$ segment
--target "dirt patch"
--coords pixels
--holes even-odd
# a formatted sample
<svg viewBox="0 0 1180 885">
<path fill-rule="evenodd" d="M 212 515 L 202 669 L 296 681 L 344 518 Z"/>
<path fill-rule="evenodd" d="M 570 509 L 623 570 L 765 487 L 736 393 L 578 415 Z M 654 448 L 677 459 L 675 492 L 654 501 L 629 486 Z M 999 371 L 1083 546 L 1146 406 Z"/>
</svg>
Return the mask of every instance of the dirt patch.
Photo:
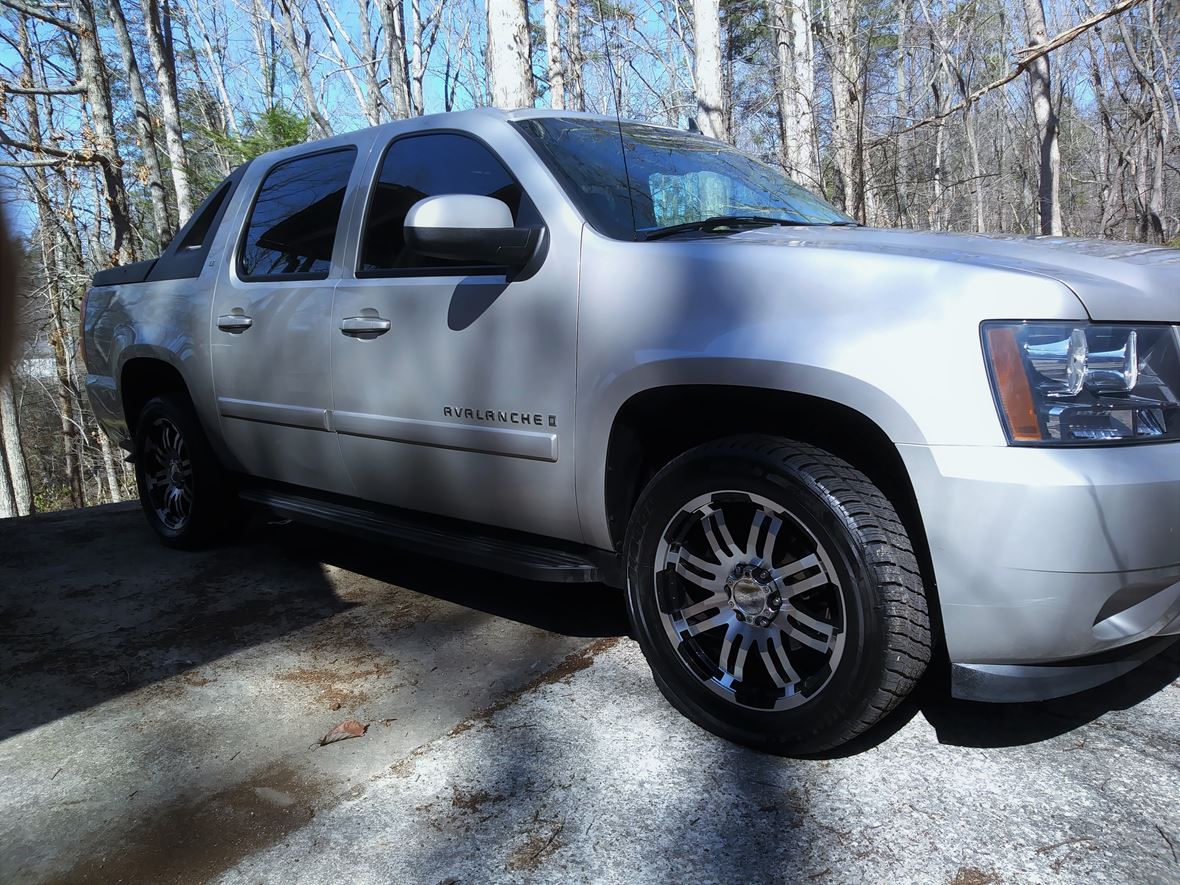
<svg viewBox="0 0 1180 885">
<path fill-rule="evenodd" d="M 529 683 L 505 696 L 492 705 L 481 710 L 457 724 L 449 733 L 452 738 L 469 730 L 479 723 L 489 723 L 496 714 L 512 704 L 522 696 L 544 686 L 562 682 L 590 666 L 597 655 L 617 645 L 620 637 L 610 637 L 597 640 L 563 659 L 557 666 L 538 677 Z"/>
<path fill-rule="evenodd" d="M 215 681 L 211 679 L 190 671 L 183 674 L 179 677 L 180 681 L 190 686 L 199 687 L 207 685 Z"/>
<path fill-rule="evenodd" d="M 107 853 L 96 853 L 56 880 L 64 883 L 119 882 L 150 882 L 194 883 L 207 881 L 233 866 L 237 861 L 270 845 L 313 819 L 316 805 L 328 785 L 309 782 L 300 773 L 283 766 L 274 766 L 235 786 L 196 802 L 179 803 L 155 813 Z"/>
<path fill-rule="evenodd" d="M 950 880 L 949 885 L 994 885 L 999 882 L 999 878 L 993 873 L 983 871 L 973 867 L 960 867 L 954 877 Z"/>
<path fill-rule="evenodd" d="M 501 802 L 508 797 L 482 790 L 478 790 L 471 792 L 460 791 L 457 787 L 452 787 L 453 794 L 451 803 L 453 808 L 476 813 L 484 804 Z"/>
<path fill-rule="evenodd" d="M 534 819 L 535 829 L 526 836 L 523 842 L 513 849 L 506 862 L 506 870 L 513 872 L 536 872 L 548 858 L 560 848 L 563 843 L 560 838 L 564 828 L 564 820 L 554 820 Z"/>
</svg>

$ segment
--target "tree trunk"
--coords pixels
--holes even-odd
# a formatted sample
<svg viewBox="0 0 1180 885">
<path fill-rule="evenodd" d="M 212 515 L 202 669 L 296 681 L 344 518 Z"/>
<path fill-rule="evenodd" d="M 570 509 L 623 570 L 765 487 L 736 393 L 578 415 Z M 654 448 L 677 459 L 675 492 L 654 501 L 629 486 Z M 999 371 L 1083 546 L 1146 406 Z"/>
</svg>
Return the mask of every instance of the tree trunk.
<svg viewBox="0 0 1180 885">
<path fill-rule="evenodd" d="M 565 109 L 565 82 L 564 69 L 561 52 L 560 17 L 559 0 L 544 0 L 543 4 L 549 92 L 550 107 L 554 109 Z"/>
<path fill-rule="evenodd" d="M 523 0 L 487 0 L 488 30 L 487 52 L 492 104 L 496 107 L 507 109 L 532 107 L 535 102 L 527 3 Z"/>
<path fill-rule="evenodd" d="M 144 160 L 147 186 L 150 198 L 158 245 L 160 251 L 168 243 L 174 230 L 169 213 L 161 166 L 157 149 L 151 111 L 144 88 L 127 23 L 120 0 L 109 0 L 108 10 L 127 76 L 133 105 L 138 137 Z"/>
<path fill-rule="evenodd" d="M 908 123 L 910 110 L 907 65 L 909 58 L 909 27 L 912 9 L 911 0 L 897 0 L 897 12 L 898 20 L 895 70 L 896 110 L 897 125 L 904 127 Z M 897 224 L 903 228 L 911 225 L 908 190 L 909 162 L 908 132 L 902 131 L 896 136 L 895 189 Z"/>
<path fill-rule="evenodd" d="M 109 215 L 113 237 L 110 259 L 117 264 L 131 263 L 137 259 L 137 250 L 133 239 L 128 197 L 123 176 L 123 163 L 116 140 L 109 81 L 97 35 L 98 31 L 91 0 L 68 0 L 78 31 L 78 76 L 87 99 L 104 188 L 104 198 Z"/>
<path fill-rule="evenodd" d="M 371 31 L 370 18 L 370 0 L 357 0 L 357 14 L 359 25 L 359 55 L 363 68 L 367 102 L 365 114 L 371 126 L 381 123 L 381 109 L 383 102 L 378 76 L 379 62 Z"/>
<path fill-rule="evenodd" d="M 825 38 L 828 42 L 828 53 L 831 60 L 830 83 L 832 103 L 832 149 L 837 175 L 841 184 L 843 210 L 860 220 L 864 220 L 865 210 L 857 160 L 859 155 L 857 134 L 860 121 L 859 104 L 862 75 L 860 57 L 855 41 L 856 0 L 832 0 L 828 5 Z"/>
<path fill-rule="evenodd" d="M 413 115 L 419 116 L 424 114 L 424 90 L 425 62 L 422 44 L 422 23 L 420 11 L 420 0 L 410 0 L 411 14 L 411 29 L 409 71 L 411 107 Z"/>
<path fill-rule="evenodd" d="M 814 99 L 814 53 L 811 32 L 810 8 L 806 0 L 770 0 L 770 12 L 776 51 L 775 59 L 776 83 L 779 94 L 779 116 L 782 163 L 790 175 L 810 188 L 821 185 L 815 146 L 813 103 Z"/>
<path fill-rule="evenodd" d="M 1042 234 L 1059 236 L 1063 231 L 1059 196 L 1060 184 L 1060 158 L 1058 138 L 1058 121 L 1051 97 L 1051 69 L 1048 55 L 1042 55 L 1028 66 L 1034 113 L 1039 143 L 1039 182 L 1038 197 L 1040 230 Z M 1048 41 L 1043 0 L 1024 0 L 1029 42 L 1029 46 L 1037 46 Z"/>
<path fill-rule="evenodd" d="M 696 94 L 697 125 L 703 134 L 721 140 L 730 141 L 730 133 L 726 124 L 726 103 L 724 97 L 721 57 L 721 45 L 719 0 L 693 0 L 694 30 L 694 75 Z"/>
<path fill-rule="evenodd" d="M 33 510 L 33 499 L 19 430 L 11 377 L 0 378 L 0 432 L 11 490 L 17 515 L 28 515 Z"/>
<path fill-rule="evenodd" d="M 262 0 L 252 0 L 251 30 L 255 48 L 255 56 L 258 63 L 264 109 L 270 112 L 275 106 L 275 72 L 273 46 L 274 30 L 273 20 L 268 14 Z"/>
<path fill-rule="evenodd" d="M 393 119 L 404 119 L 411 115 L 411 102 L 406 62 L 404 16 L 401 0 L 381 0 L 380 9 L 385 34 L 389 79 L 389 90 L 392 97 Z"/>
<path fill-rule="evenodd" d="M 330 137 L 333 133 L 331 125 L 320 109 L 310 71 L 308 55 L 310 44 L 310 33 L 298 10 L 290 0 L 278 0 L 277 6 L 279 17 L 280 36 L 290 57 L 301 90 L 308 115 L 314 123 L 321 137 Z M 301 41 L 296 31 L 302 32 L 303 40 Z"/>
<path fill-rule="evenodd" d="M 230 99 L 226 82 L 222 58 L 216 53 L 203 17 L 194 0 L 190 0 L 190 18 L 195 19 L 202 42 L 202 48 L 211 71 L 228 131 L 235 135 L 239 135 L 240 131 L 233 103 Z"/>
<path fill-rule="evenodd" d="M 16 505 L 3 451 L 0 449 L 0 519 L 17 516 Z"/>
<path fill-rule="evenodd" d="M 109 491 L 109 501 L 114 502 L 122 501 L 122 494 L 116 472 L 116 465 L 112 447 L 106 433 L 99 427 L 95 432 L 99 441 L 100 449 L 106 481 Z"/>
<path fill-rule="evenodd" d="M 148 48 L 155 73 L 161 113 L 165 131 L 165 141 L 170 162 L 179 222 L 183 226 L 192 214 L 193 207 L 187 154 L 183 139 L 171 23 L 171 11 L 167 0 L 144 0 L 143 5 Z"/>
<path fill-rule="evenodd" d="M 568 15 L 568 34 L 569 64 L 568 80 L 572 111 L 586 111 L 586 105 L 583 72 L 585 61 L 581 43 L 581 11 L 580 0 L 571 0 Z"/>
</svg>

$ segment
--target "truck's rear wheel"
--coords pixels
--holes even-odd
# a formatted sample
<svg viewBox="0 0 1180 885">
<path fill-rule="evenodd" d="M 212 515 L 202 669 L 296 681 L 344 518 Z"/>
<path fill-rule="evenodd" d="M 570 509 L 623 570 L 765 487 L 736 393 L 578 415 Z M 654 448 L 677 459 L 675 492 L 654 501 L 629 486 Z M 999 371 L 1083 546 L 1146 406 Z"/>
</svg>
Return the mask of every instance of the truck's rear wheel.
<svg viewBox="0 0 1180 885">
<path fill-rule="evenodd" d="M 780 438 L 746 435 L 710 443 L 684 454 L 658 473 L 643 492 L 632 517 L 627 538 L 629 611 L 636 634 L 662 693 L 686 716 L 717 735 L 766 751 L 788 754 L 813 754 L 844 743 L 877 723 L 913 688 L 929 662 L 931 641 L 925 593 L 909 539 L 891 503 L 863 474 L 826 451 Z"/>
<path fill-rule="evenodd" d="M 196 549 L 209 544 L 226 526 L 236 509 L 222 472 L 187 398 L 177 393 L 167 393 L 147 401 L 138 418 L 134 442 L 136 475 L 141 503 L 149 523 L 165 545 L 184 549 Z"/>
</svg>

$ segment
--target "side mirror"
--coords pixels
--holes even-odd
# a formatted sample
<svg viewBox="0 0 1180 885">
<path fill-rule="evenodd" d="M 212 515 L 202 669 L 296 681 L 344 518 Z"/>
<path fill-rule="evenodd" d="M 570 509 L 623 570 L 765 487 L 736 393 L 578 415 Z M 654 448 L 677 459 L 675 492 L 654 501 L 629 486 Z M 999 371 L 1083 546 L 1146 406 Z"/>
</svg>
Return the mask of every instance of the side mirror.
<svg viewBox="0 0 1180 885">
<path fill-rule="evenodd" d="M 404 223 L 405 245 L 421 255 L 442 259 L 496 265 L 516 269 L 523 268 L 533 256 L 541 239 L 542 227 L 514 228 L 510 209 L 504 202 L 490 197 L 474 195 L 451 194 L 428 197 L 419 201 L 410 208 Z"/>
</svg>

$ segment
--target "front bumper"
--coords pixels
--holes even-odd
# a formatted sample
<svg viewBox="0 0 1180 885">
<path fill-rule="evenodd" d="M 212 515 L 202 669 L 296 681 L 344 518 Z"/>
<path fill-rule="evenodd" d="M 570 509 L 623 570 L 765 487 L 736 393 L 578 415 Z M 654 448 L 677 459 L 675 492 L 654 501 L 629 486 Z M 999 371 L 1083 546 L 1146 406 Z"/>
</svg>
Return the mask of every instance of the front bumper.
<svg viewBox="0 0 1180 885">
<path fill-rule="evenodd" d="M 956 695 L 981 700 L 1037 700 L 1079 691 L 1120 675 L 1168 645 L 1163 638 L 1180 636 L 1180 443 L 1082 449 L 898 446 L 909 471 L 929 541 Z"/>
</svg>

